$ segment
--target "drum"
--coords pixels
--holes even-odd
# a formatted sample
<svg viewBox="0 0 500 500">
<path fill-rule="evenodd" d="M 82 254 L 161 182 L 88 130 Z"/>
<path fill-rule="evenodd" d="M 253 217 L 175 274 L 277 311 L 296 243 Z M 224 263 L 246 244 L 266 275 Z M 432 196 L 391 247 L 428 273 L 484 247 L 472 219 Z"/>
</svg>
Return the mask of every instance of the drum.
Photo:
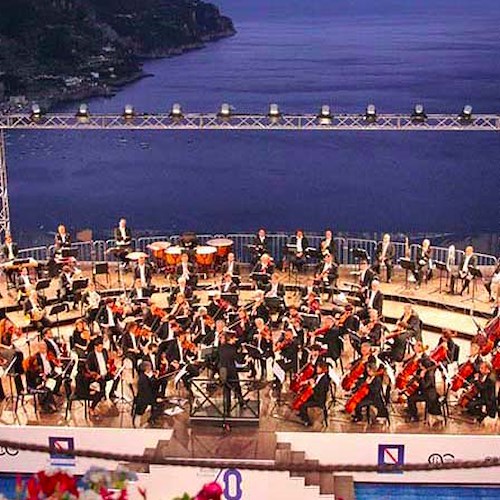
<svg viewBox="0 0 500 500">
<path fill-rule="evenodd" d="M 171 246 L 165 250 L 165 255 L 166 263 L 171 266 L 174 266 L 180 263 L 181 261 L 182 248 L 179 246 Z"/>
<path fill-rule="evenodd" d="M 161 241 L 157 241 L 159 242 L 154 242 L 149 245 L 148 244 L 148 249 L 151 250 L 153 257 L 159 260 L 165 260 L 165 251 L 171 246 L 171 242 Z"/>
<path fill-rule="evenodd" d="M 222 259 L 226 257 L 228 253 L 230 253 L 231 248 L 233 245 L 233 240 L 226 238 L 216 238 L 207 241 L 207 245 L 211 246 L 216 248 L 217 252 L 217 256 Z"/>
<path fill-rule="evenodd" d="M 196 249 L 195 259 L 196 257 L 196 263 L 201 266 L 208 267 L 212 265 L 214 261 L 215 255 L 217 251 L 216 247 L 210 246 L 198 246 Z"/>
</svg>

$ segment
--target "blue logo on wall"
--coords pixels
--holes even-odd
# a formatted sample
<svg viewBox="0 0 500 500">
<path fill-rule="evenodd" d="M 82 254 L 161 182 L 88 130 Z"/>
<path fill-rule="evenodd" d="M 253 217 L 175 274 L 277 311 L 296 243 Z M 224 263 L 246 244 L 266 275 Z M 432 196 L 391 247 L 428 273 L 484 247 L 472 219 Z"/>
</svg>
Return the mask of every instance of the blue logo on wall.
<svg viewBox="0 0 500 500">
<path fill-rule="evenodd" d="M 378 465 L 381 466 L 387 465 L 396 466 L 403 466 L 405 457 L 405 449 L 404 445 L 380 444 L 378 447 Z M 402 473 L 402 471 L 386 471 L 384 470 L 379 472 L 388 473 Z"/>
<path fill-rule="evenodd" d="M 49 447 L 51 448 L 50 457 L 50 461 L 51 465 L 56 466 L 74 466 L 76 462 L 75 455 L 71 453 L 62 453 L 65 452 L 71 452 L 75 450 L 74 443 L 74 437 L 49 437 Z"/>
</svg>

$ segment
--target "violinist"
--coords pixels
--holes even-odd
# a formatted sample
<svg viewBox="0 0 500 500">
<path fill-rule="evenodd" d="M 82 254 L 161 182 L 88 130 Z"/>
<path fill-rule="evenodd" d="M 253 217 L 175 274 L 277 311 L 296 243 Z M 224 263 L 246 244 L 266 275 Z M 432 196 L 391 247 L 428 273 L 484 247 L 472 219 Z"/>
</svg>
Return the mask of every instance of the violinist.
<svg viewBox="0 0 500 500">
<path fill-rule="evenodd" d="M 60 366 L 60 359 L 62 355 L 63 348 L 55 340 L 53 336 L 53 332 L 51 328 L 44 328 L 42 332 L 42 338 L 47 347 L 47 350 L 52 356 L 56 361 L 57 359 Z"/>
<path fill-rule="evenodd" d="M 313 389 L 312 394 L 308 400 L 300 406 L 299 412 L 299 416 L 305 427 L 312 425 L 308 413 L 308 409 L 314 407 L 321 408 L 324 412 L 327 397 L 330 386 L 330 380 L 328 374 L 328 366 L 325 361 L 320 361 L 316 367 L 316 376 L 308 382 Z"/>
<path fill-rule="evenodd" d="M 492 376 L 492 368 L 489 362 L 482 361 L 480 364 L 479 373 L 476 373 L 470 383 L 468 383 L 467 390 L 463 397 L 465 401 L 467 413 L 476 418 L 478 422 L 482 422 L 486 417 L 495 418 L 497 411 L 497 403 L 495 382 Z"/>
<path fill-rule="evenodd" d="M 144 287 L 140 278 L 136 278 L 134 281 L 134 285 L 131 291 L 130 292 L 130 299 L 135 300 L 135 299 L 139 299 L 140 300 L 149 298 L 152 294 L 150 288 L 146 287 Z"/>
<path fill-rule="evenodd" d="M 284 330 L 283 337 L 276 344 L 273 351 L 280 354 L 280 359 L 277 361 L 286 373 L 296 374 L 298 370 L 298 354 L 299 348 L 297 339 L 294 337 L 294 333 L 291 328 L 287 328 Z"/>
<path fill-rule="evenodd" d="M 341 355 L 343 347 L 343 342 L 337 320 L 329 315 L 324 317 L 324 325 L 320 328 L 310 333 L 317 343 L 318 342 L 327 347 L 326 357 L 334 361 L 338 360 Z"/>
<path fill-rule="evenodd" d="M 138 259 L 137 265 L 134 270 L 134 280 L 140 280 L 140 284 L 142 288 L 148 290 L 151 288 L 152 274 L 153 274 L 151 265 L 146 262 L 146 257 L 142 256 Z"/>
<path fill-rule="evenodd" d="M 206 339 L 209 334 L 212 333 L 215 325 L 215 322 L 212 317 L 208 315 L 207 308 L 203 307 L 199 307 L 193 319 L 191 326 L 191 330 L 193 334 L 193 342 L 197 345 L 202 344 L 207 345 Z"/>
<path fill-rule="evenodd" d="M 56 371 L 56 361 L 52 354 L 47 349 L 47 345 L 43 342 L 39 342 L 37 346 L 37 352 L 25 360 L 24 365 L 26 376 L 27 388 L 38 393 L 42 411 L 46 413 L 55 413 L 57 409 L 55 402 L 54 394 L 60 386 L 60 381 L 55 383 Z"/>
<path fill-rule="evenodd" d="M 264 296 L 264 292 L 260 290 L 255 292 L 254 299 L 255 299 L 249 315 L 251 321 L 255 321 L 256 318 L 260 318 L 266 323 L 268 323 L 270 318 L 270 313 L 269 309 L 265 303 Z"/>
<path fill-rule="evenodd" d="M 140 336 L 142 332 L 138 327 L 137 323 L 135 321 L 127 324 L 125 331 L 121 339 L 121 346 L 124 356 L 132 361 L 134 369 L 137 368 L 138 360 L 142 356 L 143 352 L 141 346 L 141 340 Z"/>
<path fill-rule="evenodd" d="M 90 281 L 85 292 L 83 293 L 82 297 L 82 301 L 86 317 L 91 330 L 93 331 L 93 324 L 96 320 L 99 309 L 101 298 L 100 294 L 96 290 L 95 283 Z"/>
<path fill-rule="evenodd" d="M 386 233 L 383 237 L 382 241 L 377 244 L 375 259 L 373 269 L 377 275 L 380 275 L 380 269 L 382 264 L 385 265 L 387 274 L 387 283 L 391 283 L 392 279 L 393 263 L 395 252 L 395 248 L 393 244 L 390 239 L 390 234 Z"/>
<path fill-rule="evenodd" d="M 426 405 L 427 413 L 434 416 L 441 416 L 442 414 L 438 399 L 435 380 L 435 371 L 437 367 L 436 363 L 425 353 L 424 347 L 421 341 L 417 341 L 413 347 L 414 353 L 413 360 L 418 362 L 417 372 L 415 376 L 418 383 L 418 387 L 416 391 L 408 397 L 407 421 L 412 422 L 418 422 L 419 418 L 417 408 L 417 402 L 424 401 Z"/>
<path fill-rule="evenodd" d="M 344 309 L 344 312 L 340 316 L 338 320 L 338 326 L 342 336 L 349 332 L 357 332 L 359 328 L 360 324 L 360 320 L 358 315 L 354 313 L 354 308 L 352 304 L 347 304 Z"/>
<path fill-rule="evenodd" d="M 275 267 L 271 260 L 270 254 L 263 253 L 259 260 L 255 265 L 251 273 L 251 277 L 255 284 L 257 288 L 262 289 L 269 283 L 270 276 L 274 273 Z"/>
<path fill-rule="evenodd" d="M 105 331 L 111 344 L 116 347 L 118 339 L 122 337 L 123 331 L 120 322 L 121 315 L 123 314 L 123 309 L 116 305 L 114 299 L 108 296 L 105 301 L 105 305 L 101 309 L 96 319 L 100 325 L 101 329 Z"/>
<path fill-rule="evenodd" d="M 92 335 L 86 324 L 84 320 L 80 318 L 76 320 L 70 343 L 79 358 L 85 358 L 89 349 L 91 348 L 91 344 L 94 339 L 97 338 L 97 335 Z"/>
<path fill-rule="evenodd" d="M 300 311 L 306 314 L 315 315 L 320 315 L 320 304 L 318 296 L 316 295 L 314 291 L 310 291 L 303 302 L 300 307 Z"/>
<path fill-rule="evenodd" d="M 383 350 L 379 355 L 379 359 L 385 362 L 392 364 L 403 361 L 407 349 L 408 343 L 413 337 L 412 332 L 407 322 L 403 319 L 398 321 L 394 330 L 386 335 L 383 346 Z"/>
<path fill-rule="evenodd" d="M 353 423 L 362 421 L 362 412 L 363 408 L 374 408 L 377 417 L 387 417 L 388 415 L 387 409 L 385 403 L 384 404 L 382 381 L 383 383 L 383 377 L 380 371 L 378 371 L 376 363 L 371 362 L 366 365 L 366 378 L 362 384 L 366 386 L 362 390 L 367 392 L 360 402 L 356 404 L 355 412 L 352 418 Z M 357 391 L 362 391 L 361 386 Z"/>
<path fill-rule="evenodd" d="M 91 390 L 92 400 L 89 411 L 91 416 L 95 416 L 95 409 L 97 405 L 106 395 L 106 382 L 113 381 L 110 393 L 110 400 L 116 399 L 116 391 L 119 382 L 119 378 L 115 377 L 116 368 L 114 363 L 114 359 L 110 357 L 108 351 L 104 348 L 102 338 L 100 337 L 94 341 L 94 349 L 88 354 L 85 365 L 85 375 L 89 384 L 91 385 Z"/>
<path fill-rule="evenodd" d="M 255 326 L 255 334 L 252 343 L 260 352 L 259 365 L 260 363 L 260 379 L 265 380 L 267 376 L 267 369 L 268 359 L 274 358 L 273 341 L 271 331 L 262 318 L 257 318 L 254 320 Z M 254 378 L 256 375 L 255 366 L 252 366 L 251 372 Z"/>
<path fill-rule="evenodd" d="M 147 361 L 151 363 L 152 368 L 154 372 L 158 372 L 162 371 L 161 376 L 167 372 L 167 367 L 160 368 L 159 364 L 158 349 L 158 345 L 154 342 L 149 342 L 146 346 L 144 354 L 142 355 L 141 362 Z M 168 361 L 167 364 L 168 366 Z"/>
<path fill-rule="evenodd" d="M 238 311 L 238 320 L 233 329 L 235 332 L 236 337 L 239 343 L 247 343 L 251 342 L 251 336 L 253 335 L 251 322 L 249 318 L 248 313 L 246 309 L 241 307 Z"/>
<path fill-rule="evenodd" d="M 180 319 L 188 321 L 191 313 L 191 309 L 188 302 L 183 294 L 179 293 L 176 297 L 175 302 L 168 316 L 171 319 L 176 319 L 179 323 Z"/>
<path fill-rule="evenodd" d="M 169 298 L 169 304 L 173 304 L 178 294 L 183 294 L 185 298 L 189 301 L 193 298 L 193 291 L 192 287 L 188 285 L 187 280 L 184 276 L 180 276 L 177 280 L 177 286 L 173 290 Z"/>
<path fill-rule="evenodd" d="M 332 256 L 333 262 L 336 262 L 336 257 L 337 253 L 336 244 L 333 237 L 333 233 L 331 229 L 326 229 L 324 234 L 324 238 L 321 240 L 320 245 L 319 251 L 323 257 L 329 254 Z"/>
</svg>

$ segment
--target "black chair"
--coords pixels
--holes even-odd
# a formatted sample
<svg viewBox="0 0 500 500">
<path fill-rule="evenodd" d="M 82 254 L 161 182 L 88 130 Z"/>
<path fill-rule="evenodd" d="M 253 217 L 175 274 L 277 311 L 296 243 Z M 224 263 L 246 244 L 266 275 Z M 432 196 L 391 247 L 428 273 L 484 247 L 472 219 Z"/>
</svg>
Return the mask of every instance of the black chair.
<svg viewBox="0 0 500 500">
<path fill-rule="evenodd" d="M 93 266 L 92 275 L 92 279 L 94 283 L 94 284 L 99 285 L 105 288 L 96 278 L 97 276 L 106 275 L 106 281 L 108 288 L 110 284 L 110 279 L 109 266 L 108 262 L 96 262 Z"/>
<path fill-rule="evenodd" d="M 129 383 L 129 389 L 132 395 L 132 401 L 131 412 L 132 424 L 134 428 L 136 427 L 135 422 L 137 415 L 136 411 L 137 401 L 137 397 L 133 383 Z"/>
</svg>

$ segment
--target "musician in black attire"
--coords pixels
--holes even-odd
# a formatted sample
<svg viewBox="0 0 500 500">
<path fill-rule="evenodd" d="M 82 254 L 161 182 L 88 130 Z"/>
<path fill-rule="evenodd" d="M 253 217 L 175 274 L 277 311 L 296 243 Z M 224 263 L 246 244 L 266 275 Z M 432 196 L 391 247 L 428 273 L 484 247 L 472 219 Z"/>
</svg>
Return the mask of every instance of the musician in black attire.
<svg viewBox="0 0 500 500">
<path fill-rule="evenodd" d="M 431 262 L 432 250 L 429 239 L 424 239 L 421 246 L 418 247 L 417 252 L 415 266 L 413 273 L 415 278 L 417 282 L 417 289 L 421 286 L 423 279 L 428 280 L 432 277 Z"/>
<path fill-rule="evenodd" d="M 229 274 L 234 278 L 239 277 L 240 273 L 240 266 L 235 260 L 235 256 L 233 252 L 229 252 L 227 256 L 227 261 L 223 262 L 221 268 L 222 275 Z M 238 284 L 240 283 L 235 283 Z"/>
<path fill-rule="evenodd" d="M 335 319 L 331 316 L 325 316 L 325 325 L 314 333 L 316 333 L 316 342 L 325 345 L 327 350 L 326 357 L 336 361 L 341 356 L 343 345 L 342 336 Z"/>
<path fill-rule="evenodd" d="M 382 375 L 377 372 L 377 367 L 375 363 L 368 363 L 366 367 L 367 376 L 364 382 L 369 385 L 369 391 L 368 395 L 364 397 L 356 407 L 354 415 L 352 419 L 353 422 L 360 422 L 362 419 L 362 412 L 363 408 L 369 408 L 371 407 L 376 409 L 377 417 L 387 417 L 388 415 L 387 409 L 383 399 Z M 368 420 L 370 421 L 370 416 L 368 416 Z"/>
<path fill-rule="evenodd" d="M 221 294 L 234 294 L 238 292 L 238 285 L 234 282 L 231 273 L 227 273 L 223 275 L 223 278 L 220 286 L 220 290 Z"/>
<path fill-rule="evenodd" d="M 290 255 L 290 261 L 295 267 L 297 271 L 301 272 L 303 267 L 306 262 L 306 250 L 309 246 L 308 240 L 301 229 L 298 229 L 295 235 L 291 237 L 287 246 L 287 250 Z"/>
<path fill-rule="evenodd" d="M 374 279 L 371 283 L 370 290 L 367 292 L 365 302 L 365 307 L 362 313 L 360 313 L 360 317 L 363 319 L 368 317 L 370 309 L 375 309 L 380 317 L 382 316 L 383 304 L 383 294 L 380 290 L 380 282 Z"/>
<path fill-rule="evenodd" d="M 359 281 L 360 288 L 358 297 L 362 300 L 363 304 L 371 288 L 372 281 L 376 279 L 377 275 L 373 269 L 369 267 L 367 259 L 361 259 L 359 265 L 360 268 Z"/>
<path fill-rule="evenodd" d="M 14 243 L 10 234 L 6 232 L 4 244 L 1 251 L 5 261 L 13 261 L 17 258 L 18 254 L 18 244 Z M 15 286 L 16 284 L 16 280 L 17 270 L 7 269 L 6 268 L 5 273 L 9 283 Z M 1 293 L 0 296 L 1 299 Z"/>
<path fill-rule="evenodd" d="M 471 389 L 473 385 L 477 390 L 477 395 L 467 404 L 467 412 L 478 420 L 478 422 L 482 422 L 486 417 L 495 418 L 497 411 L 497 403 L 495 382 L 491 375 L 492 368 L 488 362 L 483 361 L 480 365 L 479 373 L 476 374 L 470 386 L 466 387 L 466 389 Z"/>
<path fill-rule="evenodd" d="M 252 270 L 251 276 L 258 289 L 262 289 L 268 284 L 270 277 L 275 271 L 275 267 L 271 260 L 270 255 L 264 252 Z M 254 276 L 255 273 L 258 276 Z"/>
<path fill-rule="evenodd" d="M 330 287 L 335 284 L 338 276 L 338 266 L 334 261 L 332 255 L 327 253 L 324 257 L 323 261 L 318 264 L 315 271 L 314 286 L 318 286 L 322 291 L 326 287 Z"/>
<path fill-rule="evenodd" d="M 134 280 L 140 280 L 142 287 L 146 289 L 150 289 L 151 287 L 152 274 L 153 274 L 151 265 L 146 262 L 146 257 L 140 257 L 138 260 L 137 265 L 134 270 Z"/>
<path fill-rule="evenodd" d="M 395 249 L 394 245 L 390 240 L 390 234 L 384 234 L 382 241 L 377 244 L 376 254 L 375 257 L 375 262 L 373 266 L 373 270 L 380 276 L 380 272 L 381 264 L 384 264 L 386 266 L 387 274 L 387 282 L 390 283 L 392 278 L 393 265 L 393 261 L 395 253 Z"/>
<path fill-rule="evenodd" d="M 127 265 L 126 255 L 131 251 L 132 239 L 132 234 L 130 229 L 127 225 L 127 222 L 125 218 L 121 218 L 118 227 L 115 227 L 114 232 L 114 236 L 116 247 L 122 250 L 118 254 L 119 259 L 121 260 L 123 266 Z"/>
<path fill-rule="evenodd" d="M 320 244 L 319 252 L 324 256 L 328 254 L 332 255 L 333 262 L 337 263 L 336 262 L 336 258 L 337 252 L 336 244 L 333 237 L 333 232 L 329 229 L 327 229 L 323 238 Z"/>
<path fill-rule="evenodd" d="M 313 388 L 313 395 L 300 407 L 299 416 L 305 426 L 310 426 L 311 422 L 308 413 L 308 408 L 316 407 L 320 408 L 324 411 L 325 409 L 327 396 L 330 386 L 330 380 L 328 374 L 328 365 L 323 361 L 318 361 L 316 368 L 316 377 L 312 380 Z"/>
<path fill-rule="evenodd" d="M 253 306 L 250 311 L 249 316 L 252 321 L 255 321 L 256 318 L 260 318 L 266 323 L 268 323 L 270 318 L 270 313 L 269 309 L 266 305 L 264 299 L 264 293 L 261 291 L 257 291 L 255 294 L 255 300 Z"/>
<path fill-rule="evenodd" d="M 456 292 L 455 287 L 458 279 L 462 279 L 462 287 L 460 293 L 461 296 L 465 290 L 469 290 L 469 285 L 473 278 L 469 268 L 475 269 L 477 266 L 477 258 L 474 254 L 474 248 L 471 246 L 467 246 L 465 249 L 465 253 L 461 259 L 460 263 L 459 263 L 457 272 L 451 274 L 450 285 L 450 293 L 455 294 Z"/>
<path fill-rule="evenodd" d="M 254 248 L 252 250 L 253 256 L 252 260 L 252 264 L 258 263 L 257 262 L 264 253 L 270 254 L 269 242 L 266 234 L 266 230 L 263 228 L 259 228 L 258 232 L 254 238 L 253 243 Z"/>
<path fill-rule="evenodd" d="M 225 416 L 229 416 L 231 408 L 231 390 L 235 394 L 241 409 L 245 403 L 242 395 L 236 363 L 238 357 L 238 348 L 236 344 L 236 337 L 231 333 L 227 332 L 219 337 L 220 343 L 217 355 L 217 363 L 220 380 L 223 385 L 223 410 Z"/>
<path fill-rule="evenodd" d="M 417 341 L 414 346 L 414 350 L 416 359 L 420 360 L 420 367 L 416 374 L 419 379 L 419 386 L 416 392 L 411 395 L 408 399 L 408 420 L 411 422 L 418 422 L 419 418 L 416 404 L 420 401 L 425 401 L 428 415 L 441 416 L 442 412 L 439 404 L 435 381 L 435 373 L 436 365 L 425 352 L 421 341 Z"/>
<path fill-rule="evenodd" d="M 57 229 L 57 231 L 55 235 L 55 239 L 54 243 L 56 255 L 57 254 L 61 255 L 63 249 L 67 249 L 71 248 L 71 235 L 66 231 L 66 227 L 62 224 L 60 224 Z"/>
<path fill-rule="evenodd" d="M 186 252 L 181 255 L 181 262 L 177 265 L 176 270 L 176 274 L 177 278 L 182 277 L 186 278 L 186 283 L 191 287 L 196 286 L 197 280 L 196 272 L 195 267 L 193 264 L 189 262 L 189 256 Z"/>
</svg>

